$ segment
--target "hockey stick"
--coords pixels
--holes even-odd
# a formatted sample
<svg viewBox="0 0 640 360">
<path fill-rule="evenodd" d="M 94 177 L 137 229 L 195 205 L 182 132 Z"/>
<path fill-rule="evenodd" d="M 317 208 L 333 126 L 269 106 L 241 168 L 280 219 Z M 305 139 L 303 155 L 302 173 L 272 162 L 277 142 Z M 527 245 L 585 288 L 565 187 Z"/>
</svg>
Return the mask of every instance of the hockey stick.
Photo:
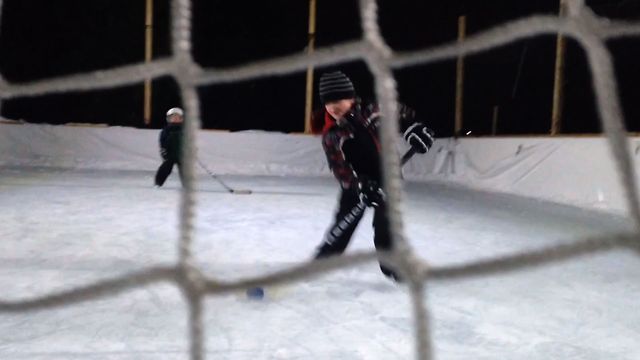
<svg viewBox="0 0 640 360">
<path fill-rule="evenodd" d="M 362 200 L 357 204 L 332 228 L 328 232 L 325 241 L 326 243 L 331 244 L 339 237 L 340 237 L 347 228 L 352 224 L 354 220 L 360 217 L 366 208 L 367 206 Z M 416 151 L 414 148 L 410 148 L 402 157 L 400 166 L 402 167 L 404 165 L 415 155 Z"/>
<path fill-rule="evenodd" d="M 401 160 L 400 167 L 404 166 L 414 155 L 415 155 L 416 151 L 412 146 L 402 157 Z"/>
<path fill-rule="evenodd" d="M 341 220 L 338 224 L 328 231 L 325 239 L 325 243 L 333 243 L 353 222 L 357 218 L 359 218 L 367 207 L 363 201 L 359 201 Z M 253 300 L 262 300 L 268 292 L 270 298 L 274 298 L 274 292 L 273 289 L 266 291 L 264 287 L 258 286 L 246 290 L 246 297 Z M 407 163 L 416 152 L 412 147 L 401 157 L 401 166 Z M 275 293 L 282 293 L 282 288 L 280 291 L 276 291 Z"/>
<path fill-rule="evenodd" d="M 251 190 L 247 189 L 236 189 L 232 188 L 222 181 L 217 175 L 212 172 L 203 164 L 199 158 L 196 158 L 197 162 L 202 169 L 222 186 L 230 193 L 237 194 L 251 194 L 252 192 Z"/>
</svg>

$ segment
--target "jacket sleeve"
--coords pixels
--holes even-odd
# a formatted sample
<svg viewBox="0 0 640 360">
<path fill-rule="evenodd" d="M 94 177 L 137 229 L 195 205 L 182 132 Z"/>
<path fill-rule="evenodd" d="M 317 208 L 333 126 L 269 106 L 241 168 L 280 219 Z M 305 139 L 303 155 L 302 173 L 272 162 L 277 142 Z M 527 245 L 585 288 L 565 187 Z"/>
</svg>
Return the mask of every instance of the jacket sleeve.
<svg viewBox="0 0 640 360">
<path fill-rule="evenodd" d="M 398 102 L 398 121 L 400 132 L 402 133 L 414 123 L 417 122 L 415 110 L 404 104 Z M 378 129 L 381 116 L 379 108 L 377 104 L 372 103 L 366 105 L 363 110 L 363 117 L 365 120 L 365 126 L 375 128 L 373 129 Z"/>
<path fill-rule="evenodd" d="M 162 148 L 166 148 L 167 146 L 167 135 L 168 133 L 167 128 L 163 128 L 160 133 L 159 138 L 159 146 Z"/>
<path fill-rule="evenodd" d="M 351 137 L 345 134 L 341 134 L 337 131 L 330 131 L 324 134 L 322 143 L 327 159 L 329 167 L 332 171 L 335 177 L 340 182 L 342 189 L 348 189 L 355 188 L 357 183 L 357 176 L 352 166 L 345 155 L 344 147 L 348 147 Z"/>
<path fill-rule="evenodd" d="M 417 122 L 416 117 L 415 110 L 406 105 L 400 103 L 398 104 L 399 110 L 399 114 L 398 118 L 399 122 L 399 127 L 401 132 L 405 132 L 407 128 L 409 128 L 413 123 Z"/>
<path fill-rule="evenodd" d="M 160 133 L 159 137 L 159 141 L 160 153 L 161 157 L 166 160 L 168 156 L 168 143 L 167 145 L 168 140 L 167 138 L 168 132 L 166 128 L 164 128 Z"/>
</svg>

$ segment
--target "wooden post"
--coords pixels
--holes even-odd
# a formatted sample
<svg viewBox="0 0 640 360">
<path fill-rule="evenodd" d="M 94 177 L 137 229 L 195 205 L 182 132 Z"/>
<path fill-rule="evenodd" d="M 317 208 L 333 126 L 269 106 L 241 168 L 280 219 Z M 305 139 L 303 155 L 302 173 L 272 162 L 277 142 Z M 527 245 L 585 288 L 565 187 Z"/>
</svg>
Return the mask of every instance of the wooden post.
<svg viewBox="0 0 640 360">
<path fill-rule="evenodd" d="M 152 59 L 153 30 L 153 0 L 146 0 L 145 36 L 145 63 L 149 63 Z M 151 122 L 151 120 L 152 79 L 146 79 L 144 83 L 144 124 L 148 126 Z"/>
<path fill-rule="evenodd" d="M 311 118 L 313 102 L 313 67 L 309 66 L 307 70 L 306 83 L 305 117 L 305 126 L 304 131 L 307 135 L 312 132 L 311 122 Z M 315 39 L 316 17 L 316 0 L 309 0 L 309 15 L 308 38 L 308 46 L 307 50 L 309 55 L 312 55 L 314 51 Z"/>
<path fill-rule="evenodd" d="M 457 60 L 456 77 L 456 87 L 455 112 L 454 137 L 459 135 L 463 126 L 463 100 L 464 78 L 464 56 L 459 56 Z M 458 16 L 458 42 L 464 41 L 466 34 L 466 16 Z"/>
<path fill-rule="evenodd" d="M 499 106 L 497 105 L 496 104 L 493 108 L 492 127 L 492 135 L 495 136 L 497 132 L 497 127 L 499 112 Z"/>
<path fill-rule="evenodd" d="M 561 132 L 562 124 L 562 116 L 564 97 L 564 79 L 565 57 L 566 41 L 565 37 L 558 33 L 556 47 L 556 53 L 554 77 L 553 102 L 552 109 L 551 126 L 550 133 L 552 136 L 557 135 Z M 567 8 L 566 0 L 560 0 L 559 16 L 562 17 L 566 16 Z"/>
</svg>

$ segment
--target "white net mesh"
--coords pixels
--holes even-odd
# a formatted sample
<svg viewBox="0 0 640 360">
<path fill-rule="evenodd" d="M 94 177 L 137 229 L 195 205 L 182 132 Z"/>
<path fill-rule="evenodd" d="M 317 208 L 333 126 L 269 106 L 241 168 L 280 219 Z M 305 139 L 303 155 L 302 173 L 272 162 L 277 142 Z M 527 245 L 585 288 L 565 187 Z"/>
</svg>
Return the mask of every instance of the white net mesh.
<svg viewBox="0 0 640 360">
<path fill-rule="evenodd" d="M 312 55 L 297 55 L 259 62 L 228 69 L 203 69 L 194 62 L 191 51 L 191 2 L 187 0 L 173 0 L 171 29 L 173 57 L 105 70 L 22 84 L 9 84 L 0 75 L 0 100 L 28 96 L 84 90 L 94 90 L 139 83 L 146 79 L 170 75 L 178 81 L 187 115 L 184 172 L 185 181 L 181 196 L 180 217 L 179 262 L 175 266 L 151 268 L 91 285 L 37 298 L 14 301 L 0 301 L 0 312 L 25 312 L 65 306 L 122 292 L 158 282 L 171 282 L 183 291 L 189 308 L 190 354 L 191 359 L 204 359 L 204 330 L 202 318 L 202 305 L 204 297 L 254 286 L 290 282 L 336 269 L 349 267 L 376 260 L 379 255 L 373 252 L 360 253 L 302 265 L 269 275 L 233 282 L 225 282 L 204 276 L 194 265 L 191 251 L 194 215 L 194 167 L 196 130 L 200 128 L 199 101 L 196 90 L 198 86 L 225 83 L 303 71 L 309 66 L 315 67 L 361 59 L 366 62 L 375 79 L 375 91 L 385 119 L 394 119 L 396 112 L 396 86 L 392 70 L 418 64 L 424 64 L 481 52 L 525 38 L 546 34 L 560 33 L 576 40 L 585 50 L 591 69 L 599 115 L 617 165 L 620 179 L 626 192 L 630 214 L 640 231 L 640 207 L 622 116 L 612 60 L 605 44 L 608 39 L 640 35 L 640 24 L 611 20 L 596 16 L 581 0 L 568 0 L 568 17 L 534 16 L 510 22 L 470 37 L 466 41 L 405 53 L 394 53 L 383 40 L 378 24 L 377 3 L 373 0 L 360 0 L 360 9 L 364 39 L 318 50 Z M 453 266 L 433 267 L 417 256 L 404 238 L 401 212 L 402 190 L 399 174 L 399 156 L 393 144 L 397 133 L 397 122 L 384 120 L 381 131 L 384 177 L 388 192 L 390 221 L 395 248 L 383 259 L 399 268 L 408 281 L 414 311 L 416 354 L 417 359 L 432 359 L 427 311 L 423 301 L 424 285 L 429 281 L 478 276 L 545 264 L 590 253 L 625 247 L 637 252 L 640 247 L 636 233 L 623 233 L 589 238 L 545 249 Z M 2 0 L 0 0 L 0 20 L 2 15 Z"/>
</svg>

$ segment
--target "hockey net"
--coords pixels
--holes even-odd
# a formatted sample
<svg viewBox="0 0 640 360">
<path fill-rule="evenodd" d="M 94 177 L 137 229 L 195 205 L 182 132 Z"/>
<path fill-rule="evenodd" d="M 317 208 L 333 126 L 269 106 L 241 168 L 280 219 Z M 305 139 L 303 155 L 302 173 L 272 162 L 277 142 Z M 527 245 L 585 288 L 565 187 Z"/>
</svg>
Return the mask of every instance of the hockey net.
<svg viewBox="0 0 640 360">
<path fill-rule="evenodd" d="M 640 231 L 640 207 L 611 56 L 605 45 L 606 40 L 630 36 L 640 36 L 640 22 L 615 21 L 597 16 L 582 0 L 568 0 L 568 15 L 563 18 L 552 16 L 533 16 L 509 22 L 467 38 L 464 42 L 457 42 L 406 53 L 394 53 L 382 38 L 378 22 L 376 0 L 360 0 L 359 6 L 364 37 L 358 40 L 318 50 L 312 55 L 293 55 L 226 69 L 204 69 L 194 62 L 191 51 L 191 31 L 192 17 L 190 0 L 172 0 L 172 57 L 110 69 L 21 84 L 10 84 L 0 75 L 0 101 L 12 98 L 71 91 L 103 89 L 137 83 L 149 78 L 172 76 L 178 83 L 187 115 L 183 166 L 185 183 L 181 194 L 179 236 L 179 261 L 173 266 L 155 267 L 70 290 L 30 299 L 15 301 L 0 301 L 0 312 L 27 312 L 64 306 L 121 292 L 159 282 L 173 283 L 184 293 L 189 311 L 190 358 L 205 359 L 203 315 L 203 301 L 205 297 L 255 286 L 292 282 L 332 270 L 350 267 L 378 259 L 381 255 L 371 252 L 363 252 L 319 262 L 304 264 L 268 275 L 232 282 L 225 282 L 204 275 L 194 264 L 192 249 L 192 239 L 194 231 L 195 131 L 200 128 L 199 101 L 196 89 L 200 86 L 248 80 L 303 71 L 310 66 L 317 67 L 357 60 L 365 61 L 375 79 L 375 91 L 384 118 L 394 119 L 397 108 L 397 92 L 392 70 L 419 64 L 426 64 L 481 52 L 526 38 L 542 35 L 560 34 L 574 39 L 583 47 L 590 65 L 598 111 L 628 202 L 627 207 L 636 227 Z M 397 149 L 393 146 L 398 128 L 395 121 L 384 121 L 381 128 L 384 177 L 389 199 L 389 218 L 395 247 L 381 259 L 397 267 L 407 280 L 414 314 L 416 359 L 432 359 L 433 355 L 427 309 L 422 295 L 428 281 L 480 276 L 546 264 L 586 254 L 624 247 L 636 252 L 640 249 L 637 233 L 624 233 L 596 236 L 542 249 L 453 266 L 432 266 L 417 255 L 405 239 L 400 207 L 403 197 Z M 0 20 L 2 13 L 2 0 L 0 0 Z"/>
</svg>

